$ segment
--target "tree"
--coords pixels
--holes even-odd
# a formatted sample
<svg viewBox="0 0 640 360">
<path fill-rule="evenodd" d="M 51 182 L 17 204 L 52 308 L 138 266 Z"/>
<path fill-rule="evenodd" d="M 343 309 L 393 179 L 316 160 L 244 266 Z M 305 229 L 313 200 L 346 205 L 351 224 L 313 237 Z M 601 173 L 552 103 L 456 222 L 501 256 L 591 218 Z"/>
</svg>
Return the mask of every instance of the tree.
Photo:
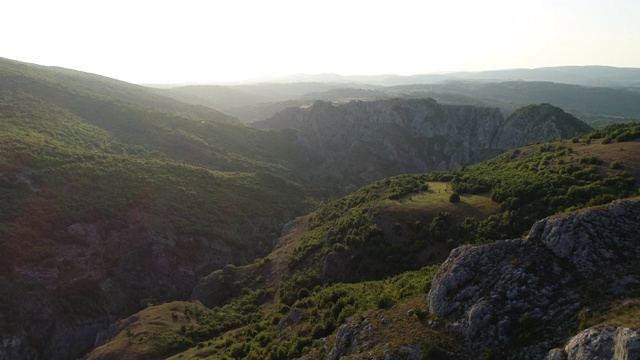
<svg viewBox="0 0 640 360">
<path fill-rule="evenodd" d="M 451 203 L 455 203 L 460 202 L 460 197 L 458 193 L 456 192 L 454 192 L 450 195 L 449 200 Z"/>
</svg>

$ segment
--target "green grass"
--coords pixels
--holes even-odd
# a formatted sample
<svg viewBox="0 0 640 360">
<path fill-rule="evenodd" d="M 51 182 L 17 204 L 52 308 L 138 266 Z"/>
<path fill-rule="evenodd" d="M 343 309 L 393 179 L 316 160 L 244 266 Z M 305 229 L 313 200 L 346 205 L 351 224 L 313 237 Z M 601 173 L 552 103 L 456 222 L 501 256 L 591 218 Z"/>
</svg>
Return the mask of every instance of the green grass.
<svg viewBox="0 0 640 360">
<path fill-rule="evenodd" d="M 584 308 L 580 314 L 580 321 L 579 330 L 583 330 L 590 327 L 627 327 L 633 329 L 640 329 L 640 300 L 636 299 L 629 300 L 617 300 L 610 304 L 607 309 L 596 310 L 592 310 L 589 312 Z"/>
<path fill-rule="evenodd" d="M 490 194 L 462 194 L 460 203 L 452 203 L 448 200 L 452 192 L 450 183 L 444 182 L 427 182 L 430 190 L 405 196 L 398 201 L 390 200 L 384 200 L 377 208 L 384 212 L 388 211 L 392 212 L 405 213 L 415 212 L 430 213 L 434 216 L 438 212 L 448 212 L 454 216 L 454 218 L 460 221 L 467 217 L 473 217 L 482 219 L 499 211 L 499 205 L 490 199 Z"/>
<path fill-rule="evenodd" d="M 162 341 L 166 344 L 182 341 L 186 346 L 193 345 L 192 340 L 184 336 L 186 332 L 180 330 L 197 324 L 197 316 L 208 311 L 202 304 L 182 301 L 176 301 L 150 307 L 139 312 L 124 320 L 120 320 L 117 324 L 117 333 L 109 342 L 92 350 L 85 358 L 90 359 L 115 358 L 145 358 L 152 357 L 160 352 L 158 342 Z M 171 337 L 166 335 L 172 333 Z"/>
<path fill-rule="evenodd" d="M 640 329 L 640 301 L 636 300 L 629 300 L 620 302 L 614 304 L 612 308 L 601 320 L 604 320 L 599 324 L 618 327 L 628 327 L 634 329 Z"/>
</svg>

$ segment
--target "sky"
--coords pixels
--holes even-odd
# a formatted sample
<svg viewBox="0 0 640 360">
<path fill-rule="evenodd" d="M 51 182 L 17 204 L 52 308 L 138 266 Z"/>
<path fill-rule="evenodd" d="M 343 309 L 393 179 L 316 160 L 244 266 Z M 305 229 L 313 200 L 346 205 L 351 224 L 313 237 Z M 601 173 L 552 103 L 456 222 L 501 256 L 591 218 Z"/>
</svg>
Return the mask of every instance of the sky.
<svg viewBox="0 0 640 360">
<path fill-rule="evenodd" d="M 2 5 L 0 57 L 43 65 L 58 66 L 98 74 L 138 84 L 232 82 L 262 77 L 332 73 L 344 75 L 398 74 L 405 75 L 440 72 L 473 71 L 570 65 L 603 65 L 623 67 L 640 67 L 640 0 L 520 0 L 516 1 L 478 0 L 367 0 L 211 0 L 149 1 L 145 0 L 75 1 L 5 0 Z"/>
</svg>

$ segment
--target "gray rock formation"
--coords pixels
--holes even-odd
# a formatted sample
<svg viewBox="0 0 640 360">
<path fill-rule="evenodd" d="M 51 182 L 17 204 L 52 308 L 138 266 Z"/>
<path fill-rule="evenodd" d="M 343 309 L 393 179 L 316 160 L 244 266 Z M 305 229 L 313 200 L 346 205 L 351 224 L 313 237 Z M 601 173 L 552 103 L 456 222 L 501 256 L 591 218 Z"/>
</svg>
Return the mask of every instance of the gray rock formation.
<svg viewBox="0 0 640 360">
<path fill-rule="evenodd" d="M 622 327 L 615 328 L 611 327 L 606 327 L 602 328 L 593 328 L 587 329 L 572 337 L 564 348 L 559 348 L 551 350 L 546 357 L 547 360 L 582 360 L 601 359 L 624 360 L 635 360 L 640 359 L 640 331 Z"/>
<path fill-rule="evenodd" d="M 507 240 L 484 246 L 464 246 L 454 249 L 435 277 L 428 295 L 429 308 L 432 313 L 447 320 L 451 331 L 471 350 L 470 358 L 480 357 L 488 351 L 506 358 L 521 359 L 539 359 L 544 357 L 550 349 L 564 342 L 577 327 L 577 314 L 582 307 L 600 299 L 589 297 L 590 292 L 596 291 L 613 296 L 624 296 L 629 289 L 619 283 L 620 278 L 631 279 L 625 284 L 634 287 L 640 275 L 637 270 L 640 266 L 640 229 L 636 226 L 640 221 L 640 201 L 613 202 L 608 206 L 541 220 L 533 226 L 527 239 Z"/>
<path fill-rule="evenodd" d="M 589 126 L 561 110 L 550 105 L 528 106 L 507 119 L 495 108 L 454 105 L 440 105 L 432 99 L 393 99 L 395 100 L 353 101 L 338 106 L 328 102 L 318 101 L 306 108 L 289 108 L 275 115 L 270 119 L 255 123 L 256 128 L 292 128 L 298 130 L 299 142 L 318 153 L 325 159 L 328 166 L 337 169 L 340 173 L 359 176 L 367 181 L 374 181 L 382 177 L 404 173 L 451 169 L 488 159 L 504 150 L 525 145 L 529 143 L 573 136 L 592 130 Z"/>
</svg>

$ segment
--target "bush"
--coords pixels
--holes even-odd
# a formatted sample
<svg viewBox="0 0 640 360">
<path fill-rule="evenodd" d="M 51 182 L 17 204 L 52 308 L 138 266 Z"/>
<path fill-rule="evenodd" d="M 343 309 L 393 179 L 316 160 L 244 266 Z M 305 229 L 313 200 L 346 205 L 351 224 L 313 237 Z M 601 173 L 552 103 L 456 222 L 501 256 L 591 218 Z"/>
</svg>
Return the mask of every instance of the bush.
<svg viewBox="0 0 640 360">
<path fill-rule="evenodd" d="M 610 168 L 613 169 L 621 169 L 623 167 L 621 163 L 618 161 L 614 161 L 610 163 Z"/>
<path fill-rule="evenodd" d="M 460 197 L 458 193 L 456 192 L 454 192 L 450 195 L 449 200 L 451 203 L 455 203 L 460 202 Z"/>
<path fill-rule="evenodd" d="M 392 296 L 388 293 L 384 293 L 378 298 L 377 303 L 378 308 L 383 309 L 389 308 L 393 306 L 395 303 L 395 301 Z"/>
<path fill-rule="evenodd" d="M 346 250 L 346 248 L 343 244 L 339 243 L 337 243 L 333 245 L 333 251 L 338 253 Z"/>
<path fill-rule="evenodd" d="M 306 298 L 310 296 L 310 293 L 308 289 L 304 288 L 303 288 L 299 290 L 297 296 L 298 299 L 302 299 Z"/>
</svg>

